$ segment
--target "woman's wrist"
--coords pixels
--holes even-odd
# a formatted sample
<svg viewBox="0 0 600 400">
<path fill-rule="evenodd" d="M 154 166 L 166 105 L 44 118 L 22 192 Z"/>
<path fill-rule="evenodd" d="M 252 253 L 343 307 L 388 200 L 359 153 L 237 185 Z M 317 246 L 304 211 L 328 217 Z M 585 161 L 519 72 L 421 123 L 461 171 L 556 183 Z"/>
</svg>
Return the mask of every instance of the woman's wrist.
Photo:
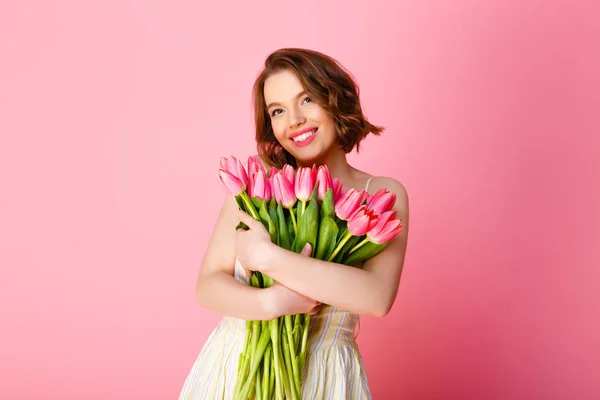
<svg viewBox="0 0 600 400">
<path fill-rule="evenodd" d="M 260 265 L 260 272 L 270 276 L 270 272 L 275 268 L 281 263 L 281 253 L 286 250 L 282 248 L 273 243 L 269 243 L 266 247 L 262 253 L 264 258 Z"/>
<path fill-rule="evenodd" d="M 259 299 L 259 303 L 267 321 L 278 317 L 277 313 L 276 304 L 273 300 L 272 291 L 270 288 L 259 289 L 258 293 Z"/>
</svg>

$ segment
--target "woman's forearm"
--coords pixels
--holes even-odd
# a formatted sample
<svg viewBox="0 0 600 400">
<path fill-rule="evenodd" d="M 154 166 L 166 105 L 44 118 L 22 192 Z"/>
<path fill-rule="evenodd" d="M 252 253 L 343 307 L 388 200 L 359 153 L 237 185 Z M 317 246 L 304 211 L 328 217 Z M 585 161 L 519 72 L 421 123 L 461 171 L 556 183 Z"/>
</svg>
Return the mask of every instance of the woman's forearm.
<svg viewBox="0 0 600 400">
<path fill-rule="evenodd" d="M 332 305 L 344 310 L 370 316 L 384 316 L 390 309 L 390 294 L 386 293 L 374 273 L 362 269 L 308 257 L 274 246 L 267 261 L 261 270 L 275 280 L 295 291 L 322 303 Z"/>
<path fill-rule="evenodd" d="M 237 281 L 233 276 L 221 271 L 215 271 L 202 276 L 196 288 L 196 294 L 199 304 L 203 307 L 217 313 L 228 316 L 248 320 L 268 320 L 273 318 L 273 311 L 269 304 L 267 289 L 256 288 Z"/>
</svg>

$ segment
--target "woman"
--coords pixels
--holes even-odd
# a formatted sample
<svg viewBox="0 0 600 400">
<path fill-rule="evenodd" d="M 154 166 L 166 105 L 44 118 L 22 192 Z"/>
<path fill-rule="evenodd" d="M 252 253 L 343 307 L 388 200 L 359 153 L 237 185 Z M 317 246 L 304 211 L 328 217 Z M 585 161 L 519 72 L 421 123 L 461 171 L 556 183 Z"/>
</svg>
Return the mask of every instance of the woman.
<svg viewBox="0 0 600 400">
<path fill-rule="evenodd" d="M 404 228 L 381 253 L 356 268 L 306 257 L 312 252 L 309 245 L 300 255 L 273 245 L 268 233 L 262 225 L 238 209 L 235 199 L 230 196 L 226 199 L 217 221 L 198 276 L 196 291 L 200 305 L 225 316 L 206 342 L 184 385 L 179 399 L 232 399 L 238 360 L 244 338 L 244 320 L 263 320 L 299 313 L 312 313 L 309 344 L 302 398 L 307 399 L 371 399 L 367 376 L 354 334 L 360 315 L 383 317 L 388 313 L 395 300 L 405 255 L 408 231 L 408 200 L 406 191 L 402 184 L 390 177 L 372 176 L 351 166 L 345 157 L 370 133 L 379 134 L 383 129 L 373 125 L 363 116 L 357 88 L 350 75 L 333 59 L 318 52 L 302 49 L 281 49 L 268 56 L 263 71 L 256 80 L 253 93 L 255 110 L 256 136 L 259 157 L 268 171 L 271 166 L 279 168 L 286 163 L 295 166 L 327 165 L 331 175 L 341 180 L 343 188 L 365 189 L 371 194 L 384 187 L 395 194 L 397 217 L 402 219 Z M 257 289 L 248 285 L 248 274 L 256 269 L 272 277 L 277 283 L 268 289 Z M 251 228 L 246 231 L 233 229 L 241 221 Z"/>
</svg>

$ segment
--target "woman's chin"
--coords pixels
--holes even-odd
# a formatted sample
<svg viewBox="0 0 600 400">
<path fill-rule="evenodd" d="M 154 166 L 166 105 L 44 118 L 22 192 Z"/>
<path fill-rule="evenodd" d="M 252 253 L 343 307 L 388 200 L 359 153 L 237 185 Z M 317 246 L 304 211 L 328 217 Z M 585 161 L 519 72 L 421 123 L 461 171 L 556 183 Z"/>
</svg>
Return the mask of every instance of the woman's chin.
<svg viewBox="0 0 600 400">
<path fill-rule="evenodd" d="M 295 157 L 299 165 L 310 166 L 311 166 L 316 163 L 318 164 L 318 161 L 322 158 L 322 154 L 319 152 L 310 152 L 302 153 L 301 151 L 301 154 L 297 154 Z"/>
<path fill-rule="evenodd" d="M 305 147 L 300 148 L 296 147 L 288 150 L 288 151 L 296 160 L 298 165 L 311 166 L 316 163 L 317 164 L 323 159 L 326 152 L 318 142 L 315 142 Z"/>
</svg>

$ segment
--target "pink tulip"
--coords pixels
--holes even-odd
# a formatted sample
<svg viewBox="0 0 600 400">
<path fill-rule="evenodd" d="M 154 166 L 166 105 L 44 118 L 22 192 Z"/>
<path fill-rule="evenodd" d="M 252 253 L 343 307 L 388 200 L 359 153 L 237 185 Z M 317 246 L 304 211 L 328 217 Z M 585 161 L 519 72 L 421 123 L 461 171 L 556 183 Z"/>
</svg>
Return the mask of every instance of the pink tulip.
<svg viewBox="0 0 600 400">
<path fill-rule="evenodd" d="M 311 170 L 315 177 L 316 177 L 317 173 L 318 173 L 318 169 L 316 164 L 313 164 L 311 168 Z"/>
<path fill-rule="evenodd" d="M 337 178 L 333 178 L 332 181 L 332 189 L 333 193 L 334 203 L 338 201 L 342 194 L 342 182 Z"/>
<path fill-rule="evenodd" d="M 303 168 L 298 168 L 296 175 L 295 182 L 295 194 L 298 199 L 303 202 L 306 202 L 310 199 L 315 183 L 316 176 L 314 174 L 312 169 L 308 167 Z"/>
<path fill-rule="evenodd" d="M 285 164 L 281 170 L 281 171 L 286 177 L 289 182 L 294 186 L 295 182 L 295 172 L 294 168 L 291 165 L 287 164 L 286 165 Z"/>
<path fill-rule="evenodd" d="M 343 193 L 335 204 L 335 212 L 338 218 L 347 221 L 360 207 L 368 195 L 368 193 L 363 190 L 356 190 L 352 188 Z"/>
<path fill-rule="evenodd" d="M 328 169 L 327 165 L 320 165 L 318 169 L 316 180 L 318 182 L 317 195 L 318 200 L 323 200 L 326 192 L 328 189 L 333 188 L 332 178 Z"/>
<path fill-rule="evenodd" d="M 262 171 L 266 175 L 265 169 L 260 159 L 257 155 L 253 155 L 248 158 L 247 168 L 248 180 L 248 194 L 252 194 L 254 191 L 253 187 L 255 180 L 258 171 Z"/>
<path fill-rule="evenodd" d="M 378 214 L 382 214 L 387 211 L 390 211 L 393 207 L 396 201 L 396 197 L 395 193 L 391 192 L 384 188 L 382 188 L 373 195 L 368 198 L 366 204 L 368 208 L 374 211 Z"/>
<path fill-rule="evenodd" d="M 274 176 L 278 173 L 278 169 L 276 167 L 272 166 L 270 170 L 268 180 L 272 196 L 275 196 L 274 181 Z"/>
<path fill-rule="evenodd" d="M 248 182 L 248 193 L 251 195 L 253 192 L 253 186 L 256 174 L 261 168 L 264 172 L 264 168 L 258 156 L 254 155 L 249 157 L 248 158 L 247 168 Z"/>
<path fill-rule="evenodd" d="M 249 180 L 249 187 L 252 188 L 250 193 L 251 197 L 253 197 L 259 200 L 270 201 L 272 194 L 271 187 L 263 169 L 259 169 Z"/>
<path fill-rule="evenodd" d="M 400 219 L 394 219 L 396 216 L 396 211 L 392 210 L 391 211 L 387 211 L 381 214 L 377 223 L 367 234 L 367 238 L 373 243 L 380 244 L 388 242 L 403 230 L 403 226 Z"/>
<path fill-rule="evenodd" d="M 360 236 L 364 235 L 375 227 L 380 217 L 372 211 L 374 210 L 368 210 L 364 204 L 352 215 L 348 221 L 348 230 L 352 235 L 356 236 Z"/>
<path fill-rule="evenodd" d="M 239 179 L 245 187 L 248 183 L 248 177 L 247 173 L 242 164 L 238 159 L 233 156 L 228 157 L 221 157 L 220 162 L 221 169 L 227 171 L 231 174 Z"/>
<path fill-rule="evenodd" d="M 279 203 L 285 208 L 291 209 L 296 202 L 296 197 L 294 191 L 294 186 L 287 178 L 283 171 L 281 171 L 274 175 L 274 183 L 273 181 L 275 198 L 278 203 Z"/>
<path fill-rule="evenodd" d="M 237 177 L 228 171 L 223 169 L 218 169 L 218 175 L 219 181 L 224 190 L 229 194 L 234 196 L 238 196 L 240 194 L 246 189 L 246 185 Z"/>
<path fill-rule="evenodd" d="M 260 170 L 262 170 L 266 175 L 266 172 L 262 163 L 260 159 L 257 155 L 253 155 L 248 158 L 248 175 L 251 176 L 255 174 Z"/>
</svg>

